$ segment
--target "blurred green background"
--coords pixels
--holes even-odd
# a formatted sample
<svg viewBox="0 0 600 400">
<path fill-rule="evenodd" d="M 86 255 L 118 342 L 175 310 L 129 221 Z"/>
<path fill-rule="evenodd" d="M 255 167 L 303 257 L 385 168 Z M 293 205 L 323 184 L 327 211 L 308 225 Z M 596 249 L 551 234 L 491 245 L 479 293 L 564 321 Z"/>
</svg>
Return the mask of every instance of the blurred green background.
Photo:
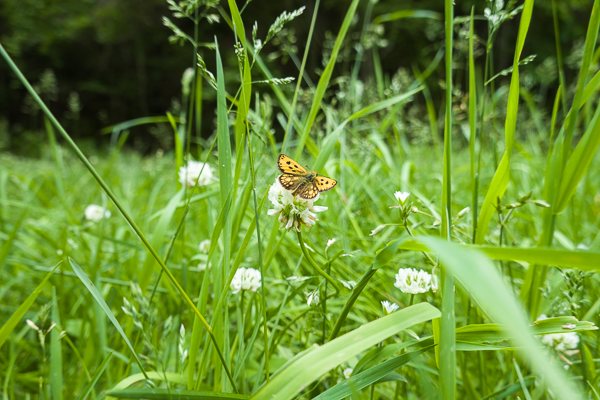
<svg viewBox="0 0 600 400">
<path fill-rule="evenodd" d="M 172 33 L 161 21 L 167 16 L 185 33 L 193 35 L 193 24 L 188 20 L 174 18 L 165 0 L 62 0 L 1 0 L 0 5 L 0 41 L 5 47 L 73 137 L 101 143 L 109 143 L 109 135 L 102 135 L 102 128 L 130 119 L 171 112 L 177 115 L 180 106 L 182 73 L 195 62 L 191 47 L 168 40 Z M 354 67 L 366 88 L 373 83 L 372 57 L 363 57 L 363 64 L 356 70 L 354 63 L 357 52 L 376 48 L 384 72 L 392 77 L 402 72 L 409 78 L 424 70 L 443 54 L 443 2 L 437 1 L 363 1 L 334 72 L 337 77 L 348 76 Z M 261 54 L 276 77 L 297 76 L 314 4 L 289 0 L 275 2 L 237 1 L 245 21 L 257 21 L 259 37 L 264 37 L 269 26 L 281 12 L 307 6 L 305 13 L 289 25 Z M 0 63 L 0 149 L 35 156 L 37 142 L 44 137 L 42 115 L 5 64 Z M 551 0 L 535 3 L 533 23 L 526 41 L 524 56 L 536 56 L 526 68 L 535 72 L 524 74 L 523 86 L 542 109 L 549 110 L 557 85 L 556 53 Z M 565 61 L 566 74 L 573 74 L 580 60 L 592 0 L 555 1 L 560 21 L 560 42 Z M 308 59 L 305 87 L 316 80 L 348 5 L 347 1 L 323 1 L 320 6 L 315 35 Z M 234 36 L 227 24 L 228 14 L 225 1 L 210 11 L 216 20 L 213 24 L 203 22 L 198 33 L 201 42 L 210 43 L 218 39 L 225 64 L 226 77 L 232 88 L 237 87 L 237 61 L 233 50 Z M 494 1 L 456 2 L 455 78 L 464 82 L 466 56 L 465 23 L 460 18 L 469 15 L 472 5 L 479 16 L 476 28 L 482 38 L 488 37 L 488 25 L 484 17 L 484 8 L 502 5 L 507 9 L 513 9 L 522 2 Z M 135 128 L 126 145 L 143 153 L 172 147 L 172 132 L 165 126 Z M 497 72 L 511 65 L 518 22 L 513 19 L 503 24 L 496 34 L 492 71 Z M 443 106 L 443 65 L 439 64 L 426 79 L 433 101 L 439 108 Z M 206 137 L 212 133 L 214 113 L 213 90 L 204 90 L 203 106 L 204 123 L 195 134 Z M 384 17 L 403 10 L 422 10 L 424 15 L 386 22 Z M 214 51 L 207 47 L 198 50 L 213 71 Z M 283 88 L 292 98 L 293 84 Z M 335 93 L 337 83 L 330 86 L 329 97 Z M 479 43 L 479 56 L 483 54 L 484 40 Z M 371 33 L 359 40 L 363 28 Z M 467 97 L 457 91 L 456 97 Z M 466 87 L 459 82 L 455 87 Z"/>
</svg>

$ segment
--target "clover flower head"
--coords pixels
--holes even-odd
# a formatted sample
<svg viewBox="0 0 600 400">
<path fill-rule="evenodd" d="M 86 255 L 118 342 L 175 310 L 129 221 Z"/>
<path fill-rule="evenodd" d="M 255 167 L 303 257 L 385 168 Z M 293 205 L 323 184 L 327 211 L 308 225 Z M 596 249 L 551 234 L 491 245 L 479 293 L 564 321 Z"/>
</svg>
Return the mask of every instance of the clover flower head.
<svg viewBox="0 0 600 400">
<path fill-rule="evenodd" d="M 98 222 L 103 219 L 108 219 L 111 215 L 110 211 L 103 207 L 95 204 L 90 204 L 85 208 L 84 215 L 86 220 L 94 222 Z"/>
<path fill-rule="evenodd" d="M 238 293 L 243 290 L 251 291 L 256 292 L 261 285 L 261 273 L 256 269 L 252 268 L 248 268 L 240 267 L 236 272 L 231 282 L 230 286 L 234 294 Z"/>
<path fill-rule="evenodd" d="M 180 167 L 178 173 L 179 177 L 179 181 L 183 186 L 192 187 L 206 186 L 214 181 L 215 179 L 212 168 L 208 163 L 199 162 L 199 161 L 190 160 L 185 166 Z"/>
<path fill-rule="evenodd" d="M 432 275 L 425 271 L 412 268 L 400 268 L 395 276 L 395 281 L 394 286 L 401 290 L 403 293 L 414 294 L 425 293 L 432 289 Z"/>
<path fill-rule="evenodd" d="M 391 301 L 386 300 L 382 300 L 381 303 L 382 306 L 386 314 L 389 314 L 395 311 L 399 308 L 398 304 L 390 302 Z"/>
<path fill-rule="evenodd" d="M 208 254 L 211 245 L 211 241 L 208 239 L 201 241 L 198 246 L 199 251 L 204 254 Z"/>
<path fill-rule="evenodd" d="M 543 335 L 541 339 L 542 343 L 548 346 L 553 348 L 557 351 L 562 353 L 577 349 L 580 340 L 579 335 L 575 332 L 566 332 L 564 333 L 556 333 Z M 541 314 L 538 320 L 543 320 L 548 318 L 545 314 Z"/>
<path fill-rule="evenodd" d="M 319 196 L 309 200 L 293 196 L 291 192 L 285 189 L 280 183 L 277 178 L 269 190 L 268 197 L 274 207 L 268 210 L 268 215 L 274 216 L 278 215 L 281 229 L 289 230 L 293 229 L 299 232 L 303 225 L 310 227 L 317 221 L 316 213 L 327 210 L 327 207 L 314 205 Z"/>
</svg>

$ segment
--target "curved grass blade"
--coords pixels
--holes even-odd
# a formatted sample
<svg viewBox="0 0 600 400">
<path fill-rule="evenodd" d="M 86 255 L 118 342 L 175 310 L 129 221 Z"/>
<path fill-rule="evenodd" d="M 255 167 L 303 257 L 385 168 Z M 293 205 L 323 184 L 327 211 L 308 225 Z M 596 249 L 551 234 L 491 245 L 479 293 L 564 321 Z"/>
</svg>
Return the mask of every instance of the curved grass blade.
<svg viewBox="0 0 600 400">
<path fill-rule="evenodd" d="M 58 264 L 49 272 L 32 292 L 21 304 L 17 309 L 3 325 L 0 329 L 0 349 L 28 310 L 39 295 L 42 290 L 49 279 L 60 265 Z"/>
<path fill-rule="evenodd" d="M 146 379 L 150 379 L 146 373 L 140 358 L 139 357 L 132 344 L 112 311 L 104 299 L 102 295 L 79 265 L 72 259 L 68 258 L 69 263 L 74 272 L 89 292 L 100 307 L 106 316 L 111 322 L 131 352 L 140 370 Z"/>
<path fill-rule="evenodd" d="M 316 380 L 325 373 L 347 360 L 363 351 L 409 327 L 440 317 L 441 313 L 438 309 L 427 303 L 419 303 L 366 324 L 321 346 L 309 350 L 300 355 L 281 370 L 252 396 L 253 399 L 275 399 L 282 400 L 296 398 L 299 392 L 312 382 Z"/>
<path fill-rule="evenodd" d="M 381 380 L 398 368 L 415 358 L 420 354 L 432 348 L 434 346 L 429 346 L 424 348 L 398 356 L 359 373 L 342 382 L 313 398 L 313 400 L 340 400 L 349 396 L 364 388 Z"/>
<path fill-rule="evenodd" d="M 554 359 L 550 358 L 539 342 L 534 338 L 524 310 L 506 284 L 494 264 L 480 252 L 474 250 L 462 248 L 455 244 L 435 237 L 418 237 L 417 239 L 435 253 L 448 271 L 452 273 L 467 293 L 492 320 L 500 323 L 507 334 L 520 353 L 537 375 L 543 378 L 549 390 L 558 398 L 583 399 L 583 394 L 578 386 L 574 384 L 566 371 L 560 367 Z"/>
<path fill-rule="evenodd" d="M 247 395 L 234 394 L 230 393 L 206 392 L 195 391 L 175 389 L 151 388 L 130 388 L 126 389 L 109 391 L 106 395 L 122 399 L 138 399 L 161 400 L 225 400 L 248 399 Z"/>
</svg>

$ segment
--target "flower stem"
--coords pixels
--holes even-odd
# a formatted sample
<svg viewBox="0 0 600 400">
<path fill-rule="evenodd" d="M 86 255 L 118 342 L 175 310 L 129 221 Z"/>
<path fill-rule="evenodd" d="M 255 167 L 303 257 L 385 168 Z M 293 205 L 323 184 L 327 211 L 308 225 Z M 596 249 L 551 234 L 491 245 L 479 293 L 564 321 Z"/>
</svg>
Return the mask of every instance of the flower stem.
<svg viewBox="0 0 600 400">
<path fill-rule="evenodd" d="M 328 274 L 319 266 L 308 252 L 302 238 L 302 233 L 298 230 L 297 234 L 300 247 L 304 256 L 315 270 L 322 276 L 330 283 L 334 286 L 337 292 L 341 292 L 341 285 Z"/>
</svg>

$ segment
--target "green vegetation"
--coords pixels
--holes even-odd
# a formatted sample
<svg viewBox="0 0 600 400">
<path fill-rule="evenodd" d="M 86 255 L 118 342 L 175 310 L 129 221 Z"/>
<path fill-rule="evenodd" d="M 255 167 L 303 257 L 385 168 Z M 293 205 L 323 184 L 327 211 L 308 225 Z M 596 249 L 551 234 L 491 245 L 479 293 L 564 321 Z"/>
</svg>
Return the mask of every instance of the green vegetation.
<svg viewBox="0 0 600 400">
<path fill-rule="evenodd" d="M 307 69 L 321 6 L 282 13 L 269 28 L 251 24 L 241 3 L 169 2 L 171 13 L 163 22 L 193 56 L 194 66 L 184 76 L 180 108 L 159 116 L 144 116 L 109 128 L 115 143 L 108 149 L 83 148 L 55 117 L 4 47 L 0 47 L 3 62 L 42 110 L 45 139 L 36 160 L 0 152 L 0 349 L 0 381 L 3 398 L 293 399 L 494 398 L 600 398 L 599 360 L 600 184 L 600 111 L 596 40 L 600 26 L 600 2 L 587 9 L 586 28 L 575 73 L 566 65 L 558 39 L 555 65 L 559 86 L 543 85 L 524 49 L 537 18 L 535 1 L 486 3 L 486 8 L 461 13 L 447 0 L 442 14 L 423 9 L 375 12 L 375 2 L 349 2 L 317 69 Z M 374 34 L 380 24 L 392 24 L 407 19 L 430 21 L 442 31 L 447 51 L 391 75 L 382 66 L 378 41 L 397 39 Z M 277 184 L 277 159 L 281 151 L 338 183 L 312 200 L 298 199 Z M 308 33 L 299 50 L 295 80 L 276 74 L 276 38 L 302 20 Z M 144 157 L 127 149 L 128 129 L 154 125 L 169 129 L 174 149 Z M 502 71 L 493 61 L 498 33 L 514 24 L 511 65 Z M 219 17 L 230 33 L 208 40 L 200 36 L 200 26 Z M 208 138 L 198 134 L 206 125 L 215 129 Z M 437 74 L 445 80 L 439 87 L 429 79 Z M 558 17 L 553 29 L 560 39 Z M 214 113 L 207 120 L 206 103 Z M 555 17 L 561 9 L 552 1 Z"/>
</svg>

